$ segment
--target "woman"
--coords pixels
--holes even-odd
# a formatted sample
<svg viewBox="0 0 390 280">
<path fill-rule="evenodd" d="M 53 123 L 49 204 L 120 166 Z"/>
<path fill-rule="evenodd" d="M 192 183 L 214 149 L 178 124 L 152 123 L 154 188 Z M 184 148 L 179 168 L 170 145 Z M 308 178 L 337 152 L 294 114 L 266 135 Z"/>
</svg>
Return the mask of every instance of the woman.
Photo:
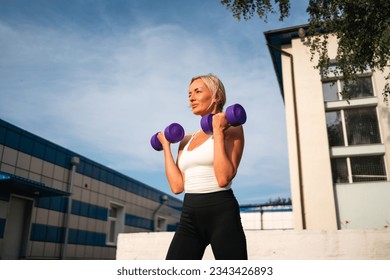
<svg viewBox="0 0 390 280">
<path fill-rule="evenodd" d="M 209 135 L 200 130 L 192 135 L 185 136 L 180 145 L 176 162 L 172 154 L 170 144 L 165 138 L 161 131 L 157 137 L 163 145 L 166 175 L 173 193 L 178 194 L 185 191 L 182 213 L 179 224 L 168 251 L 166 259 L 202 259 L 206 246 L 211 244 L 215 259 L 247 259 L 246 239 L 241 222 L 238 203 L 231 189 L 233 179 L 236 175 L 243 152 L 244 144 L 243 126 L 233 127 L 228 124 L 223 110 L 226 100 L 225 90 L 221 81 L 213 74 L 193 77 L 189 86 L 189 100 L 191 109 L 194 114 L 202 117 L 210 113 L 214 114 L 212 123 L 213 129 L 213 134 Z"/>
</svg>

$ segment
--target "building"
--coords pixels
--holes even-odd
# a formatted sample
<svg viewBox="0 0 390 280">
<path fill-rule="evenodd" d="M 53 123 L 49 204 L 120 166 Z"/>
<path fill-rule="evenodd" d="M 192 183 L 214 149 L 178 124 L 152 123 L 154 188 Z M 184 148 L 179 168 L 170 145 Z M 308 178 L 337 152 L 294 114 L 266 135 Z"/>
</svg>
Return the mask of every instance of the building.
<svg viewBox="0 0 390 280">
<path fill-rule="evenodd" d="M 115 259 L 116 249 L 116 239 L 119 232 L 174 231 L 179 219 L 182 202 L 175 198 L 73 152 L 30 133 L 0 119 L 0 259 Z"/>
<path fill-rule="evenodd" d="M 311 54 L 304 37 L 299 37 L 299 30 L 305 30 L 308 26 L 297 26 L 289 28 L 269 31 L 264 33 L 273 63 L 285 106 L 288 143 L 291 190 L 295 229 L 317 229 L 326 230 L 349 229 L 387 229 L 390 225 L 390 106 L 384 103 L 382 95 L 386 74 L 369 70 L 361 75 L 356 83 L 349 88 L 350 100 L 343 99 L 338 93 L 343 87 L 338 77 L 322 77 L 320 71 L 314 68 L 316 61 L 310 61 Z M 336 58 L 337 38 L 331 38 L 328 47 L 330 58 Z"/>
</svg>

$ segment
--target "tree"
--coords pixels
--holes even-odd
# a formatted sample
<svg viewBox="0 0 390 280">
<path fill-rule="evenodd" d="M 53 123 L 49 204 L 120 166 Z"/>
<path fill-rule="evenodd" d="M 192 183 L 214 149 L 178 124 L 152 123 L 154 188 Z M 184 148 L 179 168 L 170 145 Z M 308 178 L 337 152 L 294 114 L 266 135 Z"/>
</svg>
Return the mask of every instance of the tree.
<svg viewBox="0 0 390 280">
<path fill-rule="evenodd" d="M 390 69 L 390 1 L 386 0 L 310 0 L 306 12 L 309 14 L 307 36 L 311 53 L 311 60 L 317 54 L 319 58 L 316 68 L 321 69 L 325 75 L 334 74 L 340 76 L 346 88 L 356 80 L 358 74 L 370 69 L 383 72 Z M 290 6 L 290 0 L 220 0 L 233 15 L 238 20 L 242 19 L 249 20 L 256 14 L 266 22 L 268 13 L 279 13 L 279 20 L 282 21 L 289 16 Z M 329 70 L 331 61 L 328 55 L 328 39 L 330 34 L 335 35 L 339 42 L 336 58 L 337 66 Z M 390 73 L 385 77 L 386 83 L 382 93 L 384 100 L 388 105 L 390 90 Z M 346 89 L 340 93 L 346 95 Z"/>
</svg>

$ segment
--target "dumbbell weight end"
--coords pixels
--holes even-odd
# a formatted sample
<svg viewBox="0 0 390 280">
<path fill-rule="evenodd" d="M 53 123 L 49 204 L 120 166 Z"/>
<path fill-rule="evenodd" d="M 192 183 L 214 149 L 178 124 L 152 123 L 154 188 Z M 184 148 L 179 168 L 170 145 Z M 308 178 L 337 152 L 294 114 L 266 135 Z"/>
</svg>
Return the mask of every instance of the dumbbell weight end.
<svg viewBox="0 0 390 280">
<path fill-rule="evenodd" d="M 226 118 L 230 125 L 234 126 L 238 126 L 243 124 L 246 122 L 247 118 L 247 116 L 244 108 L 239 104 L 235 104 L 228 107 L 227 106 L 226 113 Z"/>
<path fill-rule="evenodd" d="M 163 149 L 162 145 L 157 136 L 158 136 L 158 133 L 157 133 L 153 135 L 150 140 L 151 146 L 157 151 L 161 151 Z"/>
<path fill-rule="evenodd" d="M 185 133 L 183 128 L 180 124 L 176 123 L 173 123 L 166 127 L 165 131 L 164 129 L 164 134 L 167 140 L 171 143 L 176 143 L 181 141 L 184 137 Z"/>
<path fill-rule="evenodd" d="M 246 122 L 247 116 L 245 111 L 243 107 L 239 104 L 235 104 L 228 107 L 227 108 L 225 113 L 228 123 L 233 126 L 238 126 L 243 124 Z M 207 134 L 212 134 L 213 132 L 213 128 L 212 123 L 213 113 L 202 117 L 200 122 L 202 130 Z"/>
<path fill-rule="evenodd" d="M 202 117 L 200 123 L 202 130 L 207 134 L 213 134 L 213 129 L 212 122 L 213 114 L 209 114 L 207 115 Z"/>
<path fill-rule="evenodd" d="M 181 141 L 184 137 L 185 132 L 183 128 L 180 124 L 176 123 L 173 123 L 166 127 L 164 131 L 164 135 L 169 142 L 172 143 L 176 143 Z M 156 151 L 160 151 L 163 150 L 162 144 L 161 143 L 158 138 L 158 132 L 151 137 L 150 141 L 151 145 Z"/>
</svg>

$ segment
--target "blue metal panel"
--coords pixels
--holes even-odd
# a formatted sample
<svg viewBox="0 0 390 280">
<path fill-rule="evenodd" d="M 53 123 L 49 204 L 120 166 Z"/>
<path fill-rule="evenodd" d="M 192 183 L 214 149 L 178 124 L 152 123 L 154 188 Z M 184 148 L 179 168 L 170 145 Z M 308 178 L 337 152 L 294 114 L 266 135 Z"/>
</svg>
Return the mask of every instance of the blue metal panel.
<svg viewBox="0 0 390 280">
<path fill-rule="evenodd" d="M 23 152 L 27 154 L 31 154 L 33 150 L 33 147 L 34 143 L 32 139 L 23 135 L 22 135 L 20 139 L 20 145 L 19 149 L 23 151 Z"/>
<path fill-rule="evenodd" d="M 0 126 L 0 144 L 4 144 L 5 142 L 6 131 L 7 131 L 6 127 Z"/>
<path fill-rule="evenodd" d="M 72 214 L 86 217 L 100 220 L 107 221 L 108 215 L 108 209 L 103 207 L 91 204 L 76 200 L 72 200 L 72 208 L 71 212 Z"/>
<path fill-rule="evenodd" d="M 48 242 L 55 243 L 63 243 L 64 237 L 64 229 L 63 227 L 59 227 L 40 224 L 32 224 L 30 239 L 32 241 Z"/>
<path fill-rule="evenodd" d="M 31 241 L 49 242 L 54 243 L 63 243 L 64 237 L 64 228 L 60 227 L 51 226 L 40 224 L 33 224 L 32 226 L 30 238 Z M 69 234 L 68 243 L 71 244 L 83 245 L 98 246 L 104 247 L 106 240 L 106 234 L 104 233 L 87 231 L 74 229 L 70 229 Z"/>
<path fill-rule="evenodd" d="M 69 229 L 69 233 L 68 244 L 72 244 L 84 245 L 106 247 L 106 235 L 105 233 L 86 231 L 73 229 Z"/>
<path fill-rule="evenodd" d="M 45 151 L 45 146 L 41 142 L 35 141 L 34 142 L 34 143 L 32 155 L 35 157 L 42 159 L 44 159 Z"/>
<path fill-rule="evenodd" d="M 59 212 L 65 213 L 67 210 L 67 204 L 68 198 L 66 197 L 41 197 L 43 198 L 39 198 L 36 203 L 36 207 L 40 208 L 47 209 Z"/>
<path fill-rule="evenodd" d="M 175 232 L 177 228 L 177 225 L 172 225 L 168 224 L 167 227 L 167 231 L 170 232 Z"/>
<path fill-rule="evenodd" d="M 126 214 L 125 219 L 125 225 L 144 229 L 153 230 L 154 226 L 154 222 L 152 220 L 137 216 L 129 214 Z"/>
<path fill-rule="evenodd" d="M 6 219 L 4 219 L 0 218 L 0 239 L 2 239 L 4 235 L 4 234 Z"/>
<path fill-rule="evenodd" d="M 7 131 L 5 139 L 5 145 L 11 148 L 15 149 L 19 149 L 19 146 L 20 138 L 19 134 L 11 130 L 7 130 Z"/>
</svg>

